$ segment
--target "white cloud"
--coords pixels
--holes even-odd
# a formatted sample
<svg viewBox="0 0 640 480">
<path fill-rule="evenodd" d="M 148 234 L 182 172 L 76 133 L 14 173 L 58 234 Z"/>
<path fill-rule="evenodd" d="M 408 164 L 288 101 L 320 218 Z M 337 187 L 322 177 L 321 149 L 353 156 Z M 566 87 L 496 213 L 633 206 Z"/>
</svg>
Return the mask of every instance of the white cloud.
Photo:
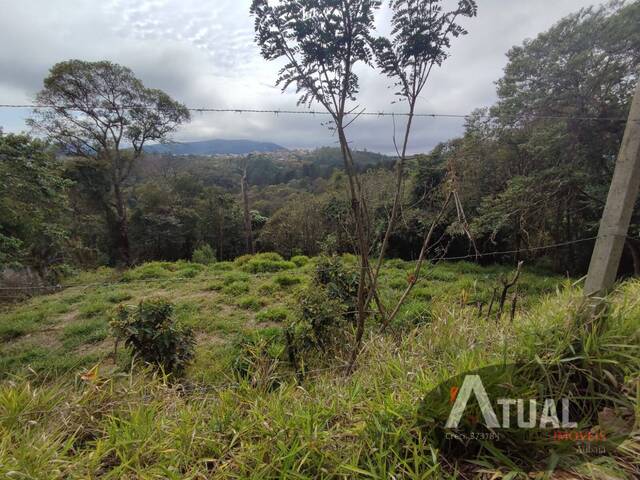
<svg viewBox="0 0 640 480">
<path fill-rule="evenodd" d="M 186 105 L 223 108 L 295 109 L 296 97 L 292 92 L 283 94 L 273 86 L 277 73 L 277 64 L 264 61 L 253 41 L 253 19 L 248 15 L 250 0 L 113 0 L 101 2 L 86 0 L 60 0 L 53 2 L 30 0 L 11 2 L 4 0 L 0 20 L 0 103 L 24 103 L 33 98 L 49 68 L 56 62 L 71 58 L 92 60 L 107 59 L 129 66 L 147 85 L 163 89 Z M 466 22 L 470 35 L 457 39 L 443 68 L 434 72 L 419 109 L 424 112 L 465 113 L 475 108 L 491 104 L 495 98 L 495 84 L 506 62 L 505 53 L 512 46 L 548 28 L 564 15 L 590 4 L 589 0 L 479 0 L 479 16 Z M 248 138 L 271 141 L 292 147 L 307 147 L 331 144 L 336 141 L 316 117 L 257 114 L 244 115 L 228 114 L 198 114 L 175 135 L 178 140 L 214 138 Z M 390 118 L 364 117 L 351 128 L 355 147 L 392 152 L 392 122 Z M 423 151 L 460 133 L 462 121 L 423 118 L 416 121 L 412 151 Z M 391 105 L 392 97 L 387 80 L 368 68 L 360 68 L 361 92 L 359 103 L 372 111 L 402 109 L 397 105 Z M 25 111 L 0 109 L 0 124 L 8 131 L 24 130 Z M 388 20 L 388 11 L 382 10 L 377 22 L 381 30 Z"/>
</svg>

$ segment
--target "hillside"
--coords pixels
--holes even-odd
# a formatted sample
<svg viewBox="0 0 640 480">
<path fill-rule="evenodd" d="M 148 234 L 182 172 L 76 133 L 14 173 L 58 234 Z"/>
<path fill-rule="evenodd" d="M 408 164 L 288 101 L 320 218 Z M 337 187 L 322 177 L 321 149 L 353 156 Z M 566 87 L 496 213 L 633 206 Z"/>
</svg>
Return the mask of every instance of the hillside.
<svg viewBox="0 0 640 480">
<path fill-rule="evenodd" d="M 171 155 L 225 155 L 229 154 L 236 155 L 244 155 L 259 152 L 257 153 L 283 151 L 287 149 L 274 143 L 239 139 L 241 140 L 212 139 L 204 141 L 158 144 L 148 145 L 143 148 L 147 153 Z"/>
<path fill-rule="evenodd" d="M 478 315 L 476 301 L 485 301 L 507 267 L 484 268 L 468 263 L 442 264 L 428 270 L 389 332 L 370 331 L 356 373 L 346 377 L 335 363 L 308 375 L 298 384 L 282 348 L 283 327 L 299 312 L 299 292 L 312 280 L 318 260 L 297 258 L 295 264 L 267 255 L 256 259 L 276 272 L 253 274 L 246 257 L 234 263 L 222 262 L 207 266 L 183 262 L 146 264 L 124 273 L 105 268 L 70 278 L 66 289 L 8 308 L 0 316 L 0 372 L 12 381 L 0 384 L 0 423 L 5 441 L 0 447 L 0 475 L 16 472 L 27 478 L 349 478 L 459 478 L 480 467 L 465 462 L 456 466 L 418 440 L 415 420 L 420 400 L 433 385 L 454 373 L 508 359 L 570 359 L 579 345 L 583 361 L 615 365 L 624 357 L 629 378 L 639 374 L 640 312 L 637 301 L 640 283 L 630 281 L 611 297 L 612 307 L 597 338 L 571 326 L 579 311 L 581 290 L 561 278 L 525 270 L 519 286 L 522 296 L 514 321 Z M 132 367 L 131 358 L 121 346 L 114 359 L 114 343 L 107 323 L 116 304 L 134 304 L 147 297 L 161 295 L 175 302 L 177 320 L 196 329 L 196 359 L 179 385 L 168 383 L 152 372 Z M 398 297 L 413 264 L 393 259 L 384 268 L 381 293 L 385 301 Z M 630 441 L 606 466 L 607 478 L 625 478 L 638 467 L 638 442 Z M 483 471 L 502 477 L 518 468 L 497 453 L 486 452 L 479 458 Z M 603 464 L 584 464 L 558 478 L 590 478 Z M 356 259 L 347 255 L 344 260 L 348 266 Z"/>
</svg>

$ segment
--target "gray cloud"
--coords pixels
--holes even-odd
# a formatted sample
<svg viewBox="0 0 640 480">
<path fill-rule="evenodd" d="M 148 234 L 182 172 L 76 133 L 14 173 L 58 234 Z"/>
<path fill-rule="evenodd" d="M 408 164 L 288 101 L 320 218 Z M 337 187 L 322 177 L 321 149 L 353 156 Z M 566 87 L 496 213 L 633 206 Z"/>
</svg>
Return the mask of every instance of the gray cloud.
<svg viewBox="0 0 640 480">
<path fill-rule="evenodd" d="M 296 97 L 292 92 L 282 93 L 272 86 L 277 74 L 278 64 L 264 61 L 253 43 L 253 22 L 248 13 L 250 0 L 113 0 L 102 2 L 83 0 L 61 0 L 54 2 L 23 0 L 19 2 L 4 2 L 0 24 L 0 103 L 28 103 L 40 87 L 48 69 L 56 62 L 71 58 L 92 60 L 107 59 L 129 66 L 147 85 L 164 89 L 175 98 L 191 106 L 227 108 L 295 109 Z M 563 16 L 591 4 L 591 0 L 479 0 L 479 17 L 467 21 L 469 36 L 456 39 L 444 67 L 434 72 L 418 110 L 433 113 L 466 113 L 478 107 L 490 105 L 495 99 L 495 82 L 501 75 L 509 48 L 549 27 Z M 336 140 L 322 123 L 323 117 L 256 114 L 240 115 L 231 113 L 217 114 L 195 114 L 191 123 L 181 128 L 174 138 L 184 141 L 211 138 L 248 138 L 276 142 L 289 147 L 310 147 L 333 144 Z M 363 117 L 350 129 L 354 147 L 392 153 L 393 122 L 391 118 Z M 370 111 L 402 111 L 402 105 L 393 105 L 388 80 L 369 68 L 360 68 L 361 90 L 358 102 Z M 438 142 L 454 137 L 462 131 L 462 120 L 421 118 L 416 121 L 411 151 L 426 151 Z M 0 109 L 0 124 L 7 131 L 22 131 L 28 111 Z M 377 25 L 384 32 L 389 13 L 385 8 L 379 15 Z"/>
</svg>

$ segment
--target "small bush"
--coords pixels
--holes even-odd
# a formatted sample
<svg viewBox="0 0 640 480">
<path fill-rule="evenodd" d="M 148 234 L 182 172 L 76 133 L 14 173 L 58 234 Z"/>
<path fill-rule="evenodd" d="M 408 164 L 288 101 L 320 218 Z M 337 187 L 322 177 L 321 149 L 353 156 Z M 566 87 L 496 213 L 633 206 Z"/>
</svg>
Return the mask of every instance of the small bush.
<svg viewBox="0 0 640 480">
<path fill-rule="evenodd" d="M 199 264 L 188 264 L 187 266 L 177 271 L 177 276 L 181 278 L 193 278 L 197 276 L 201 272 L 203 267 Z"/>
<path fill-rule="evenodd" d="M 209 269 L 213 271 L 228 271 L 233 270 L 233 264 L 234 263 L 225 261 L 226 262 L 217 262 L 210 265 L 209 264 Z"/>
<path fill-rule="evenodd" d="M 275 306 L 264 310 L 260 312 L 256 315 L 256 319 L 260 322 L 270 322 L 279 323 L 283 322 L 287 320 L 289 316 L 289 311 L 285 307 L 279 306 Z"/>
<path fill-rule="evenodd" d="M 331 256 L 321 258 L 318 262 L 314 279 L 315 288 L 320 288 L 326 290 L 327 298 L 334 300 L 344 305 L 346 311 L 352 312 L 356 312 L 356 300 L 359 281 L 357 271 L 352 267 L 344 264 L 344 257 Z M 355 318 L 355 313 L 351 313 L 349 318 Z"/>
<path fill-rule="evenodd" d="M 224 284 L 222 280 L 215 280 L 209 284 L 205 287 L 205 291 L 219 291 L 223 289 L 225 285 Z"/>
<path fill-rule="evenodd" d="M 222 280 L 225 285 L 229 285 L 235 282 L 248 282 L 250 278 L 248 274 L 241 272 L 229 272 L 223 276 Z"/>
<path fill-rule="evenodd" d="M 171 271 L 169 270 L 167 262 L 149 262 L 138 267 L 127 271 L 122 277 L 124 281 L 142 280 L 158 278 L 159 279 L 171 276 Z"/>
<path fill-rule="evenodd" d="M 174 307 L 172 303 L 162 298 L 142 300 L 138 306 L 118 306 L 110 323 L 116 338 L 123 340 L 126 346 L 148 363 L 161 366 L 166 372 L 181 373 L 194 357 L 195 341 L 192 330 L 177 323 L 174 318 Z"/>
<path fill-rule="evenodd" d="M 284 288 L 291 286 L 296 285 L 301 283 L 301 279 L 299 277 L 282 273 L 284 274 L 278 274 L 274 279 L 275 283 L 281 287 Z"/>
<path fill-rule="evenodd" d="M 238 306 L 244 309 L 256 311 L 263 307 L 265 304 L 265 300 L 261 299 L 254 296 L 246 296 L 238 299 Z"/>
<path fill-rule="evenodd" d="M 274 283 L 265 283 L 258 288 L 258 293 L 262 295 L 270 295 L 277 291 L 278 290 L 278 286 Z"/>
<path fill-rule="evenodd" d="M 203 245 L 195 249 L 192 255 L 192 261 L 195 263 L 207 265 L 215 263 L 217 259 L 214 252 L 212 248 L 209 244 L 203 244 Z"/>
<path fill-rule="evenodd" d="M 223 292 L 228 295 L 237 296 L 249 292 L 249 287 L 248 283 L 241 281 L 235 281 L 229 284 L 228 284 L 223 287 Z"/>
<path fill-rule="evenodd" d="M 293 262 L 297 267 L 301 267 L 309 263 L 310 260 L 308 256 L 302 255 L 296 255 L 291 258 L 291 262 Z"/>
<path fill-rule="evenodd" d="M 252 259 L 254 258 L 254 255 L 249 254 L 245 254 L 238 257 L 234 259 L 233 263 L 237 266 L 242 266 L 244 265 Z"/>
<path fill-rule="evenodd" d="M 129 293 L 121 291 L 117 291 L 111 293 L 106 296 L 106 300 L 111 303 L 120 303 L 131 299 L 132 295 Z"/>
<path fill-rule="evenodd" d="M 281 255 L 275 252 L 267 252 L 263 253 L 255 254 L 254 259 L 262 260 L 277 261 L 283 261 L 284 259 Z"/>
<path fill-rule="evenodd" d="M 243 266 L 243 270 L 253 274 L 260 273 L 268 273 L 291 269 L 295 268 L 296 266 L 293 262 L 280 260 L 271 260 L 254 258 L 248 262 Z"/>
</svg>

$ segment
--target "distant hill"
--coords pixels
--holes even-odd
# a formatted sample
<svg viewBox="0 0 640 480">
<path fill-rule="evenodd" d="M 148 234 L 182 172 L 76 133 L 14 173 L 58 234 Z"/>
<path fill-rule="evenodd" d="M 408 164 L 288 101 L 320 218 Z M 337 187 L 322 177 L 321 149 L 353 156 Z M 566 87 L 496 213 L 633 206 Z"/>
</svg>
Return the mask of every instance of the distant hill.
<svg viewBox="0 0 640 480">
<path fill-rule="evenodd" d="M 215 139 L 203 141 L 148 145 L 143 148 L 147 153 L 177 155 L 224 155 L 228 154 L 243 155 L 255 152 L 265 153 L 286 150 L 285 148 L 274 143 L 266 142 L 260 142 L 248 140 L 231 140 Z"/>
<path fill-rule="evenodd" d="M 269 152 L 259 152 L 248 159 L 248 180 L 250 185 L 261 186 L 284 184 L 294 180 L 325 178 L 329 178 L 335 170 L 342 170 L 344 163 L 339 147 L 323 147 L 312 151 L 290 150 L 281 150 Z M 237 159 L 228 154 L 220 154 L 213 158 L 204 154 L 189 154 L 180 152 L 174 155 L 158 153 L 145 156 L 139 164 L 138 172 L 142 177 L 159 173 L 157 172 L 189 173 L 197 177 L 206 185 L 214 185 L 229 189 L 237 188 L 239 178 L 239 164 Z M 377 168 L 393 168 L 394 158 L 377 153 L 364 151 L 352 151 L 355 167 L 360 172 Z M 185 145 L 166 145 L 169 147 Z"/>
</svg>

